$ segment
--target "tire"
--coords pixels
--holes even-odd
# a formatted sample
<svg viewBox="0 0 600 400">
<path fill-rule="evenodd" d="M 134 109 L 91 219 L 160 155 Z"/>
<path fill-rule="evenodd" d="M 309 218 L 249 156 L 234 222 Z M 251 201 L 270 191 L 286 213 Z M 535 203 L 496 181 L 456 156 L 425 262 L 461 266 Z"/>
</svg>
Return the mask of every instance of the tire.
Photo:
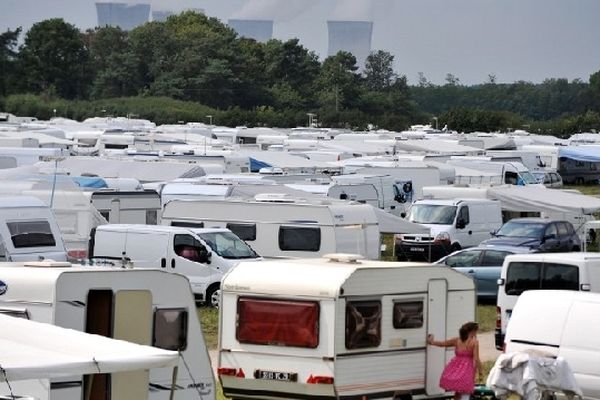
<svg viewBox="0 0 600 400">
<path fill-rule="evenodd" d="M 219 307 L 220 293 L 220 285 L 218 284 L 213 284 L 207 289 L 205 301 L 205 306 L 208 307 L 217 308 Z"/>
</svg>

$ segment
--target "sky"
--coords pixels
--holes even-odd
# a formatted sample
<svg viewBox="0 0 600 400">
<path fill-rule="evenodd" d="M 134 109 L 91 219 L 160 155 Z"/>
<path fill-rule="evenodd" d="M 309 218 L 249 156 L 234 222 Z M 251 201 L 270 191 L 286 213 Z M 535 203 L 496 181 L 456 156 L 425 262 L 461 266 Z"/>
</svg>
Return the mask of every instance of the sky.
<svg viewBox="0 0 600 400">
<path fill-rule="evenodd" d="M 442 85 L 447 74 L 452 74 L 466 85 L 486 82 L 489 75 L 494 75 L 497 82 L 528 81 L 538 83 L 548 78 L 580 79 L 587 82 L 590 75 L 600 69 L 600 0 L 138 0 L 121 0 L 121 2 L 150 2 L 153 10 L 172 10 L 176 12 L 189 8 L 203 8 L 207 15 L 216 17 L 225 22 L 230 18 L 274 19 L 274 37 L 283 40 L 298 37 L 303 45 L 319 54 L 322 59 L 327 53 L 327 20 L 370 20 L 374 22 L 372 44 L 373 50 L 385 50 L 395 55 L 395 72 L 407 76 L 410 84 L 417 84 L 420 71 L 429 81 Z M 60 17 L 84 30 L 98 24 L 93 0 L 0 0 L 0 32 L 22 26 L 25 31 L 34 23 L 49 18 Z"/>
</svg>

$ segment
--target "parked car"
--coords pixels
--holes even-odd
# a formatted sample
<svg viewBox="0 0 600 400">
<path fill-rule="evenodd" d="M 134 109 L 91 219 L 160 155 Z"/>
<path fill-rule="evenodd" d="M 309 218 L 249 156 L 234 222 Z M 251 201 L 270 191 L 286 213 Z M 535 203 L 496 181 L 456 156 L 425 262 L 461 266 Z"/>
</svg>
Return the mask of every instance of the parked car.
<svg viewBox="0 0 600 400">
<path fill-rule="evenodd" d="M 538 181 L 538 182 L 549 188 L 563 188 L 563 181 L 561 176 L 558 172 L 552 171 L 545 171 L 533 171 L 532 173 Z"/>
<path fill-rule="evenodd" d="M 516 218 L 505 223 L 497 232 L 493 233 L 493 237 L 480 243 L 484 246 L 498 246 L 502 245 L 509 246 L 520 246 L 528 248 L 535 252 L 560 252 L 581 251 L 581 241 L 572 224 L 568 221 L 545 219 L 547 218 Z"/>
<path fill-rule="evenodd" d="M 513 246 L 498 246 L 490 247 L 476 247 L 457 251 L 437 261 L 435 264 L 444 264 L 460 272 L 472 277 L 475 281 L 478 299 L 487 301 L 496 300 L 498 291 L 498 286 L 497 282 L 500 277 L 503 262 L 507 255 L 515 254 L 530 253 L 529 249 L 525 247 Z"/>
</svg>

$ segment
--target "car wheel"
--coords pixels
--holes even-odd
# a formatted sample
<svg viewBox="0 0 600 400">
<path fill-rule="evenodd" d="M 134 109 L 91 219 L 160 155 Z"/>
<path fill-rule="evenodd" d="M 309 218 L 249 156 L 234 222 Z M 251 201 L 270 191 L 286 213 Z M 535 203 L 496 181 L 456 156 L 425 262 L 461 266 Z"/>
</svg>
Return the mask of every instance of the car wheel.
<svg viewBox="0 0 600 400">
<path fill-rule="evenodd" d="M 220 286 L 217 284 L 210 286 L 208 290 L 207 289 L 206 297 L 205 306 L 210 307 L 217 308 L 219 307 L 220 295 Z"/>
</svg>

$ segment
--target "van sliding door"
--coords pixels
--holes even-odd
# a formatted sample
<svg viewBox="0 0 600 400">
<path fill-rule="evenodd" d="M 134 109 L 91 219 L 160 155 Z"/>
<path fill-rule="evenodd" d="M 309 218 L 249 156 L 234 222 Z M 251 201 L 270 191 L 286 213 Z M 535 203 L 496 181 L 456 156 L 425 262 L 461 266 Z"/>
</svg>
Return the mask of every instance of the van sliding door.
<svg viewBox="0 0 600 400">
<path fill-rule="evenodd" d="M 429 280 L 428 291 L 427 318 L 427 334 L 433 334 L 436 340 L 445 340 L 447 336 L 446 328 L 447 324 L 447 281 L 441 279 Z M 446 363 L 446 349 L 441 347 L 427 346 L 426 355 L 426 366 L 425 389 L 427 395 L 436 395 L 443 394 L 445 391 L 439 387 L 439 380 Z"/>
</svg>

